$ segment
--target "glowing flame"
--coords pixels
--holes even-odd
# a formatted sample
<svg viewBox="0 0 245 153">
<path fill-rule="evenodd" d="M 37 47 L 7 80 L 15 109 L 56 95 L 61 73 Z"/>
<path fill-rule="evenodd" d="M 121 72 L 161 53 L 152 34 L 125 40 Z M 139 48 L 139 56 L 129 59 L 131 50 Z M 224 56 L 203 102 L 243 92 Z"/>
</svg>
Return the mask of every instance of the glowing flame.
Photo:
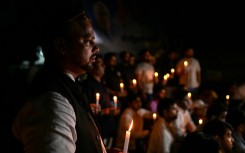
<svg viewBox="0 0 245 153">
<path fill-rule="evenodd" d="M 120 83 L 120 87 L 123 88 L 124 86 L 124 84 L 122 83 Z"/>
<path fill-rule="evenodd" d="M 229 100 L 230 98 L 230 96 L 228 95 L 226 95 L 226 99 Z"/>
<path fill-rule="evenodd" d="M 186 61 L 184 61 L 184 66 L 187 67 L 188 66 L 188 62 Z"/>
<path fill-rule="evenodd" d="M 153 113 L 153 119 L 155 120 L 157 116 L 157 114 L 155 113 Z"/>
</svg>

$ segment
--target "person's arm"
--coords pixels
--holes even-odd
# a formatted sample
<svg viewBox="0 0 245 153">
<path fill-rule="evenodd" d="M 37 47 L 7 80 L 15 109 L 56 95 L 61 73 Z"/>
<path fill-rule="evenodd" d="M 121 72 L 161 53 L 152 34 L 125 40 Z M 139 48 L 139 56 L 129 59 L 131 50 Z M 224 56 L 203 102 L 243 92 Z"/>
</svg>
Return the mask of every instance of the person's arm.
<svg viewBox="0 0 245 153">
<path fill-rule="evenodd" d="M 188 133 L 189 131 L 189 133 L 192 132 L 196 131 L 197 127 L 193 121 L 191 117 L 189 111 L 186 116 L 187 120 L 186 128 Z"/>
<path fill-rule="evenodd" d="M 197 80 L 200 87 L 201 84 L 201 70 L 200 63 L 198 61 L 198 66 L 196 74 L 197 76 Z"/>
<path fill-rule="evenodd" d="M 30 102 L 21 110 L 16 119 L 13 126 L 13 131 L 15 136 L 22 141 L 26 153 L 58 153 L 62 152 L 69 153 L 74 153 L 76 148 L 75 145 L 77 138 L 75 127 L 76 120 L 74 111 L 72 107 L 66 98 L 57 93 L 50 92 L 45 94 L 40 97 L 36 98 L 34 102 Z"/>
</svg>

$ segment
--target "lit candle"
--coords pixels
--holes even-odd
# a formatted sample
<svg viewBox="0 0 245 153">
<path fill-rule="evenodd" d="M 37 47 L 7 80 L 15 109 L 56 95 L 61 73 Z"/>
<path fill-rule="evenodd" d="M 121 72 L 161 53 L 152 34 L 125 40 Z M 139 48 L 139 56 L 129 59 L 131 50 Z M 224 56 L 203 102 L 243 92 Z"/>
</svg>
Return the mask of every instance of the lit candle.
<svg viewBox="0 0 245 153">
<path fill-rule="evenodd" d="M 171 70 L 171 74 L 174 74 L 175 70 L 173 67 Z"/>
<path fill-rule="evenodd" d="M 114 104 L 115 109 L 117 109 L 117 96 L 113 96 Z"/>
<path fill-rule="evenodd" d="M 122 83 L 120 83 L 120 88 L 122 93 L 124 90 L 124 84 Z"/>
<path fill-rule="evenodd" d="M 155 79 L 155 83 L 159 82 L 158 81 L 158 72 L 154 72 Z"/>
<path fill-rule="evenodd" d="M 133 124 L 133 119 L 131 123 L 128 131 L 126 131 L 125 139 L 123 153 L 127 153 L 128 152 L 128 148 L 130 136 L 131 132 L 130 132 L 132 128 Z"/>
<path fill-rule="evenodd" d="M 198 121 L 199 125 L 202 125 L 203 123 L 203 119 L 199 119 Z"/>
<path fill-rule="evenodd" d="M 189 93 L 187 95 L 190 100 L 192 96 L 191 92 L 187 92 Z"/>
<path fill-rule="evenodd" d="M 226 95 L 226 100 L 229 100 L 230 98 L 230 96 L 228 95 Z"/>
<path fill-rule="evenodd" d="M 229 104 L 230 95 L 226 95 L 226 104 Z"/>
<path fill-rule="evenodd" d="M 163 77 L 163 85 L 166 85 L 167 84 L 168 76 L 166 73 Z"/>
<path fill-rule="evenodd" d="M 184 61 L 184 63 L 185 69 L 188 65 L 188 61 Z"/>
<path fill-rule="evenodd" d="M 135 87 L 137 84 L 137 80 L 135 79 L 133 79 L 132 82 Z"/>
<path fill-rule="evenodd" d="M 171 73 L 170 77 L 173 78 L 174 77 L 175 69 L 173 67 L 170 71 Z"/>
<path fill-rule="evenodd" d="M 153 120 L 155 121 L 157 117 L 157 114 L 155 113 L 153 113 Z"/>
<path fill-rule="evenodd" d="M 96 107 L 100 106 L 99 105 L 100 94 L 98 93 L 96 93 Z"/>
</svg>

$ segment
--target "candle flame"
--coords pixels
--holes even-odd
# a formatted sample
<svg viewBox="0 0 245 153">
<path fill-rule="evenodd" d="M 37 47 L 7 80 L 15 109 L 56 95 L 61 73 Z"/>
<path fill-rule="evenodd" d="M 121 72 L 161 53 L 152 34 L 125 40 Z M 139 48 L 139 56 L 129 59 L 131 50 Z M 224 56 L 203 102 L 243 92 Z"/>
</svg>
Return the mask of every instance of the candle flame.
<svg viewBox="0 0 245 153">
<path fill-rule="evenodd" d="M 153 113 L 153 119 L 155 120 L 157 116 L 157 114 L 155 113 Z"/>
<path fill-rule="evenodd" d="M 198 123 L 199 121 L 199 125 L 202 125 L 203 121 L 202 119 L 199 119 Z"/>
<path fill-rule="evenodd" d="M 228 95 L 226 95 L 226 99 L 229 100 L 230 98 L 230 96 Z"/>
<path fill-rule="evenodd" d="M 99 97 L 101 95 L 98 93 L 96 93 L 96 96 Z"/>
<path fill-rule="evenodd" d="M 117 96 L 113 96 L 114 103 L 115 102 L 117 102 Z"/>
<path fill-rule="evenodd" d="M 191 92 L 188 92 L 187 96 L 189 97 L 187 98 L 191 98 L 192 94 L 191 96 Z"/>
<path fill-rule="evenodd" d="M 157 77 L 158 77 L 158 72 L 154 72 L 154 76 Z"/>
<path fill-rule="evenodd" d="M 171 70 L 171 73 L 174 73 L 175 71 L 175 69 L 173 67 Z"/>
<path fill-rule="evenodd" d="M 135 86 L 137 82 L 137 81 L 138 80 L 134 79 L 132 81 Z"/>
<path fill-rule="evenodd" d="M 188 62 L 186 61 L 184 61 L 184 66 L 188 66 Z"/>
<path fill-rule="evenodd" d="M 120 83 L 120 87 L 123 88 L 124 86 L 124 84 L 122 83 Z"/>
<path fill-rule="evenodd" d="M 131 123 L 128 131 L 131 131 L 133 124 L 133 119 Z"/>
</svg>

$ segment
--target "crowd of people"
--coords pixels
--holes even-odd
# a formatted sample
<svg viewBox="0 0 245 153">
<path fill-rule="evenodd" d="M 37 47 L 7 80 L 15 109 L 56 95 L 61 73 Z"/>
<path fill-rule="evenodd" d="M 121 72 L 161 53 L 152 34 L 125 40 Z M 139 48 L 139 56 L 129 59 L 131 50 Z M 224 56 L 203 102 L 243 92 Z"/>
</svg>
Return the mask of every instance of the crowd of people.
<svg viewBox="0 0 245 153">
<path fill-rule="evenodd" d="M 24 153 L 38 153 L 48 152 L 56 153 L 65 152 L 69 153 L 80 152 L 92 153 L 123 152 L 125 148 L 126 130 L 131 133 L 126 151 L 130 153 L 190 153 L 194 152 L 229 153 L 245 153 L 245 103 L 244 99 L 233 97 L 233 92 L 225 98 L 212 89 L 201 89 L 201 66 L 198 60 L 194 56 L 194 47 L 183 48 L 183 55 L 175 51 L 169 51 L 164 59 L 157 59 L 149 49 L 145 48 L 139 51 L 135 56 L 132 51 L 124 50 L 119 53 L 109 52 L 105 54 L 100 53 L 94 41 L 95 37 L 91 21 L 84 12 L 76 12 L 76 14 L 70 14 L 54 23 L 50 23 L 42 37 L 41 45 L 45 58 L 45 62 L 30 82 L 24 105 L 18 112 L 12 124 L 12 131 L 15 138 L 21 141 Z"/>
</svg>

